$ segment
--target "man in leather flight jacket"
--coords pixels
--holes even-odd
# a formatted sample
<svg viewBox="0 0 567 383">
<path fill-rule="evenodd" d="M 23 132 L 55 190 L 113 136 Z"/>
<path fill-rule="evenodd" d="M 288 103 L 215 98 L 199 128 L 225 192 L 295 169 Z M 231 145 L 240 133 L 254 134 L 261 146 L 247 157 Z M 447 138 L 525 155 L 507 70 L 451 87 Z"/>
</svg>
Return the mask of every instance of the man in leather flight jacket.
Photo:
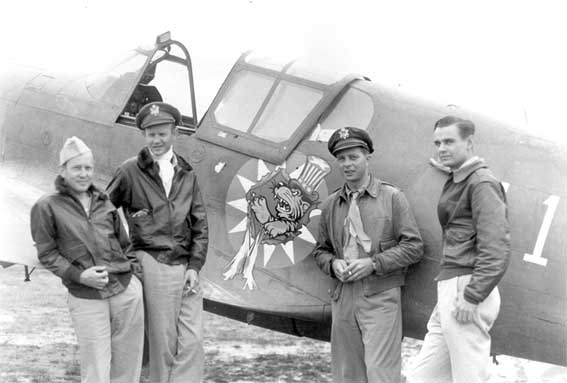
<svg viewBox="0 0 567 383">
<path fill-rule="evenodd" d="M 443 232 L 443 241 L 440 271 L 436 279 L 438 283 L 438 300 L 427 326 L 428 330 L 421 350 L 408 376 L 408 382 L 439 382 L 476 383 L 486 380 L 491 341 L 489 331 L 497 317 L 500 306 L 500 297 L 497 286 L 508 266 L 510 254 L 510 229 L 507 217 L 506 195 L 501 183 L 496 179 L 484 161 L 473 154 L 473 137 L 476 126 L 470 121 L 448 115 L 436 122 L 434 129 L 434 142 L 438 149 L 439 161 L 452 172 L 444 186 L 438 205 L 438 216 Z"/>
<path fill-rule="evenodd" d="M 31 212 L 31 231 L 41 264 L 60 278 L 69 291 L 67 302 L 80 349 L 81 373 L 81 383 L 108 383 L 113 382 L 136 383 L 140 380 L 144 331 L 144 314 L 142 285 L 139 279 L 139 265 L 134 254 L 128 251 L 130 243 L 117 211 L 106 195 L 93 184 L 94 162 L 93 154 L 83 141 L 76 137 L 68 138 L 60 154 L 61 173 L 55 180 L 56 192 L 45 195 L 33 205 Z"/>
<path fill-rule="evenodd" d="M 205 261 L 208 244 L 208 227 L 204 203 L 192 168 L 182 157 L 173 151 L 173 145 L 182 116 L 176 108 L 166 103 L 154 102 L 144 106 L 137 115 L 136 124 L 143 132 L 147 144 L 136 157 L 129 159 L 120 166 L 107 189 L 112 202 L 118 207 L 122 207 L 128 222 L 132 244 L 140 259 L 143 271 L 144 294 L 146 306 L 149 349 L 150 381 L 154 383 L 181 382 L 201 382 L 203 373 L 204 357 L 202 327 L 203 297 L 199 284 L 198 274 Z"/>
</svg>

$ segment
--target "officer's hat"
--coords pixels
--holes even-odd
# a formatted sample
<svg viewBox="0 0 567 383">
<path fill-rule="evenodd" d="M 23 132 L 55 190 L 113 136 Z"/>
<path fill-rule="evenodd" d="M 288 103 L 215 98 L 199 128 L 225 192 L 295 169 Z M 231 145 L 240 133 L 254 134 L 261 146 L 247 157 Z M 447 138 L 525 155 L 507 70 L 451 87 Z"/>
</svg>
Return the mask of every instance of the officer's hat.
<svg viewBox="0 0 567 383">
<path fill-rule="evenodd" d="M 328 151 L 334 156 L 341 150 L 350 148 L 359 147 L 366 149 L 369 153 L 373 153 L 373 143 L 368 133 L 364 130 L 354 127 L 345 127 L 335 131 L 331 136 L 328 142 Z"/>
<path fill-rule="evenodd" d="M 181 115 L 178 109 L 171 105 L 163 102 L 151 102 L 142 107 L 136 117 L 136 125 L 139 129 L 144 130 L 147 128 L 162 125 L 169 124 L 180 125 L 181 121 Z"/>
</svg>

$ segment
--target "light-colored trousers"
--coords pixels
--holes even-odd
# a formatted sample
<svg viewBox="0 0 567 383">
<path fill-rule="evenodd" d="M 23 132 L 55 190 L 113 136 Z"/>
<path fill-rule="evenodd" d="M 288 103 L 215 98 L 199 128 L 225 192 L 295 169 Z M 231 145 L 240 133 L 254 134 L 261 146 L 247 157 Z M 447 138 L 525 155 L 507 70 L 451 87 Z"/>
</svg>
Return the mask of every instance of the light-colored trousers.
<svg viewBox="0 0 567 383">
<path fill-rule="evenodd" d="M 186 265 L 169 265 L 158 262 L 149 254 L 139 251 L 138 258 L 142 265 L 143 271 L 144 289 L 149 347 L 150 383 L 201 383 L 204 367 L 203 330 L 203 297 L 200 287 L 196 293 L 184 294 Z"/>
<path fill-rule="evenodd" d="M 342 291 L 337 300 L 332 302 L 332 313 L 333 317 L 331 335 L 332 372 L 335 383 L 398 383 L 401 379 L 401 350 L 402 330 L 401 291 L 399 287 L 369 296 L 364 295 L 362 281 L 342 284 Z"/>
<path fill-rule="evenodd" d="M 477 383 L 486 380 L 488 373 L 491 342 L 489 331 L 498 315 L 500 306 L 500 297 L 497 286 L 483 302 L 479 303 L 474 322 L 464 324 L 458 323 L 453 314 L 455 302 L 458 296 L 462 296 L 465 288 L 470 281 L 471 275 L 465 275 L 438 282 L 438 301 L 433 311 L 427 326 L 428 331 L 421 349 L 408 373 L 408 382 L 415 383 Z"/>
<path fill-rule="evenodd" d="M 81 366 L 81 383 L 138 383 L 140 379 L 143 348 L 144 326 L 144 315 L 142 286 L 137 277 L 132 276 L 131 281 L 123 292 L 106 299 L 82 299 L 69 294 L 68 299 L 68 305 L 79 346 Z"/>
</svg>

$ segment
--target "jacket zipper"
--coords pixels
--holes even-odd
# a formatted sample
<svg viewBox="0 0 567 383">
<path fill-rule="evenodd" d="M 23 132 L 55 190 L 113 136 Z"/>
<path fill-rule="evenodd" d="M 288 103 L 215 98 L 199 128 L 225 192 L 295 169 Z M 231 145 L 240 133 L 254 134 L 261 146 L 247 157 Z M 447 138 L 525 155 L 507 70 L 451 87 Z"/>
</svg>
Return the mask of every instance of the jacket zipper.
<svg viewBox="0 0 567 383">
<path fill-rule="evenodd" d="M 168 207 L 168 214 L 169 232 L 170 244 L 173 249 L 174 242 L 173 233 L 172 210 L 172 202 L 168 195 L 167 195 L 163 181 L 159 175 L 159 170 L 157 173 L 157 177 L 151 177 L 158 185 L 159 190 L 161 191 L 164 199 L 167 203 Z M 174 174 L 172 179 L 172 183 L 169 194 L 171 195 L 174 189 L 174 185 L 176 185 L 175 179 L 178 174 L 179 173 L 174 171 Z M 152 170 L 156 170 L 155 166 Z"/>
<path fill-rule="evenodd" d="M 174 227 L 173 229 L 172 214 L 172 204 L 173 204 L 170 198 L 166 194 L 166 196 L 168 203 L 169 220 L 170 232 L 170 239 L 173 249 L 174 240 L 173 235 Z M 172 195 L 174 190 L 174 186 L 177 186 L 176 178 L 178 178 L 179 174 L 179 172 L 174 172 L 174 173 L 170 190 L 170 196 Z"/>
<path fill-rule="evenodd" d="M 91 198 L 90 196 L 91 201 L 88 213 L 85 210 L 82 204 L 79 199 L 72 194 L 68 193 L 68 194 L 79 208 L 80 212 L 86 219 L 87 224 L 90 229 L 89 232 L 94 234 L 94 238 L 95 250 L 99 251 L 98 250 L 99 245 L 95 229 L 92 223 L 91 217 L 94 209 L 95 199 L 95 195 L 91 191 Z M 95 257 L 89 252 L 94 265 L 97 265 Z M 86 246 L 88 250 L 88 246 L 84 245 Z"/>
</svg>

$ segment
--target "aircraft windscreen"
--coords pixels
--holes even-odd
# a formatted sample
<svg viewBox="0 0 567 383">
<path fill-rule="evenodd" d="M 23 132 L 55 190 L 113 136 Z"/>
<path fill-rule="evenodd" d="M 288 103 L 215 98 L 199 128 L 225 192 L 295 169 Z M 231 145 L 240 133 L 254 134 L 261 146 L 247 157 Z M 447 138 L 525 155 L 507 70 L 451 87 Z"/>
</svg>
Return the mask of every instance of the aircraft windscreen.
<svg viewBox="0 0 567 383">
<path fill-rule="evenodd" d="M 279 143 L 289 139 L 305 118 L 323 96 L 323 91 L 287 81 L 280 81 L 273 92 L 270 92 L 275 80 L 272 76 L 244 70 L 234 75 L 233 79 L 216 109 L 214 115 L 218 123 L 236 130 L 249 133 L 261 138 Z"/>
<path fill-rule="evenodd" d="M 236 130 L 247 132 L 273 84 L 274 80 L 272 77 L 254 72 L 246 71 L 241 71 L 234 76 L 234 78 L 224 96 L 222 101 L 218 105 L 214 113 L 215 118 L 218 123 Z"/>
<path fill-rule="evenodd" d="M 353 121 L 355 126 L 366 128 L 372 116 L 373 104 L 368 94 L 350 94 L 348 89 L 359 76 L 319 75 L 316 71 L 312 72 L 304 65 L 299 65 L 290 74 L 295 62 L 288 62 L 282 66 L 247 53 L 238 60 L 214 100 L 209 112 L 205 114 L 197 132 L 197 137 L 215 144 L 274 163 L 281 163 L 307 135 L 311 134 L 314 140 L 325 141 L 332 132 L 330 128 L 345 120 Z M 350 106 L 361 101 L 361 108 L 356 107 L 363 115 L 355 117 L 349 112 L 327 119 L 325 126 L 321 125 L 320 120 L 328 116 L 342 98 Z"/>
<path fill-rule="evenodd" d="M 308 114 L 321 99 L 323 95 L 322 91 L 285 81 L 282 81 L 277 87 L 268 104 L 258 122 L 251 132 L 256 136 L 276 142 L 281 142 L 287 140 L 300 125 Z"/>
<path fill-rule="evenodd" d="M 148 56 L 137 51 L 133 51 L 127 57 L 120 61 L 116 65 L 112 66 L 106 71 L 89 76 L 86 81 L 87 90 L 92 97 L 98 100 L 121 107 L 125 102 L 131 91 L 138 77 L 139 73 L 147 60 Z"/>
</svg>

